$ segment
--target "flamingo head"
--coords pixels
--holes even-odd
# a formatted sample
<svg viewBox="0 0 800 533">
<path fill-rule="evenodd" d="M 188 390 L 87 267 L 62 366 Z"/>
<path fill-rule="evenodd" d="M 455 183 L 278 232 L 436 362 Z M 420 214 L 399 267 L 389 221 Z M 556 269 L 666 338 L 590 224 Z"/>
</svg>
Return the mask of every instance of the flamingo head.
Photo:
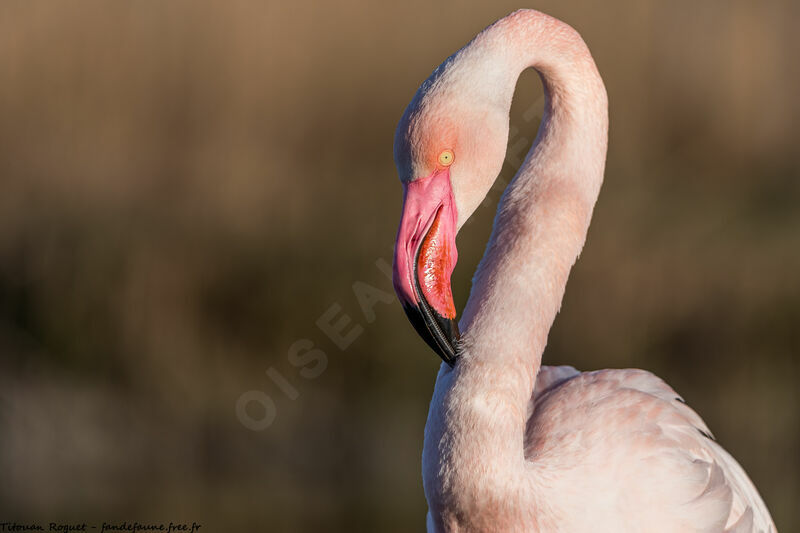
<svg viewBox="0 0 800 533">
<path fill-rule="evenodd" d="M 508 134 L 508 108 L 491 93 L 480 95 L 481 80 L 469 80 L 478 72 L 456 54 L 435 71 L 420 88 L 406 110 L 396 130 L 394 151 L 396 164 L 404 193 L 403 209 L 394 252 L 393 285 L 408 317 L 418 333 L 444 361 L 453 366 L 458 355 L 460 337 L 450 279 L 457 261 L 456 234 L 485 196 L 498 174 L 502 165 Z"/>
</svg>

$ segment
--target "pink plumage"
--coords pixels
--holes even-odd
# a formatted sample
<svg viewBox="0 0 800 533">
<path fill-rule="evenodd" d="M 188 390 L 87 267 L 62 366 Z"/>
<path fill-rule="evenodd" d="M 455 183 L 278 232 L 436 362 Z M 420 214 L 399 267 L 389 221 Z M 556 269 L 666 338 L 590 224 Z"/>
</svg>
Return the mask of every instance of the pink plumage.
<svg viewBox="0 0 800 533">
<path fill-rule="evenodd" d="M 581 373 L 570 367 L 541 367 L 541 360 L 550 328 L 560 307 L 568 275 L 582 247 L 604 174 L 608 124 L 606 91 L 587 46 L 572 27 L 539 12 L 522 9 L 495 23 L 447 60 L 421 86 L 399 123 L 395 141 L 395 158 L 406 192 L 406 204 L 395 255 L 395 287 L 414 325 L 447 363 L 440 368 L 425 430 L 423 481 L 429 508 L 429 532 L 775 532 L 769 512 L 742 468 L 716 443 L 701 418 L 662 380 L 642 370 L 605 370 Z M 450 242 L 485 196 L 502 167 L 508 132 L 509 110 L 517 77 L 529 66 L 541 73 L 546 95 L 545 113 L 536 143 L 502 198 L 489 244 L 474 279 L 472 293 L 457 326 L 442 303 L 423 290 L 415 264 L 420 247 L 441 209 L 447 209 L 448 225 L 436 227 L 435 238 Z M 427 287 L 448 283 L 456 251 L 448 245 L 425 252 Z M 436 188 L 412 185 L 433 178 L 449 181 Z"/>
</svg>

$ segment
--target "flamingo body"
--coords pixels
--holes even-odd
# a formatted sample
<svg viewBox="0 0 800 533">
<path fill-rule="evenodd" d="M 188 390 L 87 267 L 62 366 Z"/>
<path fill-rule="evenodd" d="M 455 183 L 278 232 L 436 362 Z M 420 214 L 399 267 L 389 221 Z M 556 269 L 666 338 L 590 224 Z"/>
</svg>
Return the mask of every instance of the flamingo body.
<svg viewBox="0 0 800 533">
<path fill-rule="evenodd" d="M 569 366 L 541 366 L 526 414 L 523 451 L 525 467 L 499 493 L 511 492 L 500 499 L 495 487 L 482 486 L 484 481 L 475 471 L 482 467 L 461 462 L 457 466 L 466 477 L 455 502 L 438 490 L 429 490 L 438 503 L 447 506 L 438 523 L 428 516 L 428 531 L 613 532 L 715 532 L 736 533 L 775 532 L 775 528 L 767 508 L 743 469 L 715 440 L 702 419 L 661 379 L 645 370 L 621 369 L 580 372 Z M 443 389 L 448 389 L 450 372 L 443 368 L 439 376 Z M 442 472 L 434 468 L 433 483 L 444 482 Z M 454 509 L 464 510 L 468 526 L 463 524 Z M 491 405 L 480 406 L 491 412 Z"/>
<path fill-rule="evenodd" d="M 568 274 L 582 247 L 604 172 L 608 124 L 606 90 L 585 44 L 574 29 L 537 11 L 520 10 L 492 25 L 435 70 L 418 91 L 398 125 L 394 155 L 404 187 L 404 209 L 395 249 L 394 284 L 405 309 L 418 331 L 443 358 L 428 415 L 423 452 L 423 483 L 429 506 L 427 524 L 429 532 L 775 532 L 768 510 L 742 468 L 714 439 L 701 418 L 662 380 L 643 370 L 605 370 L 581 373 L 570 367 L 540 366 L 548 332 L 561 304 Z M 500 170 L 508 134 L 508 112 L 518 73 L 531 66 L 541 74 L 546 94 L 545 113 L 536 142 L 500 202 L 492 234 L 461 320 L 456 325 L 449 280 L 456 259 L 455 234 L 483 199 Z"/>
</svg>

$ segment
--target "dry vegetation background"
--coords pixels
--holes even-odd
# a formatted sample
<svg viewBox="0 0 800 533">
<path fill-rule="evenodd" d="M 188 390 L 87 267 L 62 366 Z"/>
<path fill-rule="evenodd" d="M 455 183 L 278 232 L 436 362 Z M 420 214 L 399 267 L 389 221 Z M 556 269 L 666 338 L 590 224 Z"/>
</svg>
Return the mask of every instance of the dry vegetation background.
<svg viewBox="0 0 800 533">
<path fill-rule="evenodd" d="M 356 280 L 391 291 L 374 260 L 389 257 L 402 200 L 391 155 L 393 128 L 417 86 L 437 64 L 490 22 L 521 5 L 505 1 L 319 2 L 61 1 L 3 0 L 0 14 L 0 520 L 196 520 L 209 531 L 417 531 L 423 528 L 425 506 L 419 473 L 422 431 L 438 360 L 415 335 L 397 303 L 376 305 L 374 323 L 368 323 L 351 290 Z M 566 20 L 582 32 L 607 83 L 612 108 L 607 176 L 587 245 L 574 272 L 544 360 L 584 368 L 636 366 L 657 372 L 683 394 L 754 478 L 782 531 L 800 531 L 800 333 L 800 318 L 799 3 L 787 1 L 546 2 L 531 5 Z M 459 239 L 460 259 L 453 290 L 462 306 L 491 225 L 494 205 L 486 205 Z M 255 433 L 238 422 L 234 407 L 241 393 L 260 389 L 276 401 L 277 417 L 269 429 Z M 314 323 L 334 303 L 365 330 L 342 352 Z M 306 379 L 286 359 L 290 344 L 307 337 L 328 355 L 328 368 L 316 379 Z M 538 124 L 521 116 L 542 93 L 535 74 L 523 75 L 511 117 L 520 138 L 532 139 Z M 265 373 L 274 367 L 300 394 L 290 401 Z"/>
</svg>

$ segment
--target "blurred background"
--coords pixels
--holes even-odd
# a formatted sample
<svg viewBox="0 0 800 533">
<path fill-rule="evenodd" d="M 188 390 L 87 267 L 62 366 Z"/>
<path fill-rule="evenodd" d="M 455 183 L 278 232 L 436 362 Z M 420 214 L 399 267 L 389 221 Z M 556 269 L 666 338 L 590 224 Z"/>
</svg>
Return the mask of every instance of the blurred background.
<svg viewBox="0 0 800 533">
<path fill-rule="evenodd" d="M 386 301 L 393 289 L 379 266 L 389 263 L 402 200 L 392 158 L 393 130 L 408 100 L 432 69 L 489 23 L 518 7 L 535 7 L 573 24 L 588 42 L 609 90 L 611 125 L 606 179 L 585 250 L 575 268 L 544 359 L 581 368 L 642 367 L 662 376 L 699 411 L 719 440 L 748 470 L 782 531 L 800 531 L 800 364 L 800 109 L 799 4 L 790 0 L 564 2 L 454 1 L 367 2 L 52 1 L 7 0 L 0 3 L 0 486 L 1 520 L 195 520 L 208 531 L 422 531 L 426 508 L 419 475 L 422 432 L 439 360 L 413 332 L 396 300 L 378 302 L 365 315 L 356 296 L 368 286 Z M 537 129 L 542 90 L 535 72 L 522 75 L 512 111 L 511 152 L 500 179 L 508 182 Z M 462 307 L 491 226 L 499 186 L 458 238 L 460 261 L 452 282 L 458 305 Z M 324 362 L 303 371 L 291 363 L 289 348 L 302 339 Z M 347 342 L 336 343 L 316 323 L 347 320 Z"/>
</svg>

